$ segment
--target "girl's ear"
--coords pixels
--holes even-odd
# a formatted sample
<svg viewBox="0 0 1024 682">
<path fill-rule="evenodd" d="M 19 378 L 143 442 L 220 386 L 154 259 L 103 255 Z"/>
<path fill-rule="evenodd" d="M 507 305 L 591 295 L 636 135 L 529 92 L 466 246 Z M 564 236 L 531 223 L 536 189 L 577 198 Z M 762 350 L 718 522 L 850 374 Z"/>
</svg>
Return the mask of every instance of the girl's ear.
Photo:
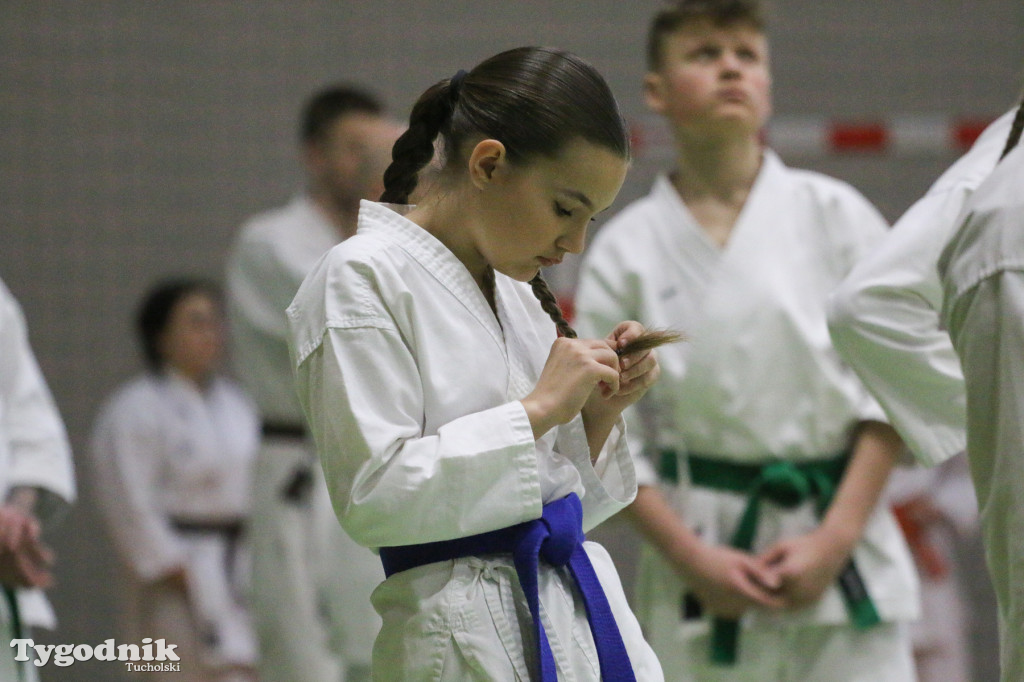
<svg viewBox="0 0 1024 682">
<path fill-rule="evenodd" d="M 495 181 L 496 175 L 508 164 L 506 148 L 500 141 L 492 139 L 484 139 L 476 144 L 469 156 L 468 163 L 468 169 L 471 182 L 479 189 L 484 189 L 491 183 Z"/>
</svg>

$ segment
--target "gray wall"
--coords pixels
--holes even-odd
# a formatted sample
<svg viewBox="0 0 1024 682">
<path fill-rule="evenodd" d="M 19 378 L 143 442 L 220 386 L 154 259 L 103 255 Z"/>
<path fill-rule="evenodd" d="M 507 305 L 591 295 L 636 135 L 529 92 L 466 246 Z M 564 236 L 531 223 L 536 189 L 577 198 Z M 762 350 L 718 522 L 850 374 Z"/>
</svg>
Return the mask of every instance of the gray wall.
<svg viewBox="0 0 1024 682">
<path fill-rule="evenodd" d="M 643 32 L 654 3 L 598 0 L 587 2 L 480 0 L 357 0 L 272 2 L 93 0 L 2 0 L 0 16 L 0 273 L 26 309 L 34 346 L 66 421 L 80 460 L 99 399 L 139 367 L 128 322 L 142 289 L 160 274 L 186 272 L 218 277 L 232 232 L 247 215 L 285 200 L 300 184 L 294 138 L 296 111 L 305 94 L 329 80 L 349 79 L 373 85 L 401 117 L 425 86 L 504 48 L 526 43 L 565 46 L 591 60 L 607 75 L 628 117 L 645 116 L 639 93 Z M 993 117 L 1009 108 L 1020 90 L 1024 52 L 1024 4 L 1017 0 L 860 0 L 776 0 L 772 28 L 776 111 L 779 117 L 809 115 L 868 120 L 898 113 Z M 51 538 L 60 551 L 59 586 L 52 592 L 63 623 L 46 641 L 96 643 L 113 634 L 111 597 L 118 589 L 108 542 L 99 527 L 83 472 L 83 498 L 74 515 Z M 854 183 L 892 219 L 899 215 L 956 156 L 951 151 L 928 154 L 817 155 L 786 160 L 830 173 Z M 66 669 L 44 668 L 44 680 L 116 680 L 111 665 L 79 664 Z M 658 165 L 640 157 L 618 203 L 641 194 Z"/>
</svg>

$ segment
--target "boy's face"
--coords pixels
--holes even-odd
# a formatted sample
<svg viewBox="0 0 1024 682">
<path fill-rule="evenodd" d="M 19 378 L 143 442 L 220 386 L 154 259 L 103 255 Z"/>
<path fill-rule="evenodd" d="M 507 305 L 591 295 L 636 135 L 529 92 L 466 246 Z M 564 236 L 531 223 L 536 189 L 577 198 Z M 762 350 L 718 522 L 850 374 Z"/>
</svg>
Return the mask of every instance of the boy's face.
<svg viewBox="0 0 1024 682">
<path fill-rule="evenodd" d="M 664 38 L 660 68 L 646 75 L 644 83 L 647 104 L 654 111 L 666 117 L 674 128 L 702 134 L 755 134 L 763 126 L 771 111 L 769 66 L 767 41 L 763 33 L 754 27 L 743 24 L 716 26 L 709 21 L 700 21 L 683 26 L 680 30 Z"/>
</svg>

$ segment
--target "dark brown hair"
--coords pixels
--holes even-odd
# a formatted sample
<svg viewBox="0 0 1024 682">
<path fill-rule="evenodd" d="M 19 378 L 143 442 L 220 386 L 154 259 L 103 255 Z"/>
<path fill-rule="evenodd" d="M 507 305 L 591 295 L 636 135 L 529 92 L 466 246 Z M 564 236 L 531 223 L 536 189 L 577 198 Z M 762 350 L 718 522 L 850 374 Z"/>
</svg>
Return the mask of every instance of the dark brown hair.
<svg viewBox="0 0 1024 682">
<path fill-rule="evenodd" d="M 1010 131 L 1005 145 L 1000 157 L 1000 160 L 1016 147 L 1020 140 L 1022 132 L 1024 129 L 1024 100 L 1023 98 L 1018 107 L 1014 118 L 1012 122 Z"/>
<path fill-rule="evenodd" d="M 579 138 L 609 150 L 625 159 L 629 158 L 629 135 L 613 94 L 603 78 L 589 63 L 568 52 L 550 48 L 524 47 L 502 52 L 482 62 L 472 70 L 434 84 L 423 93 L 411 111 L 408 130 L 394 143 L 391 163 L 384 175 L 385 190 L 380 201 L 392 203 L 407 203 L 418 182 L 418 174 L 434 157 L 435 141 L 440 140 L 441 170 L 460 159 L 466 142 L 483 136 L 503 143 L 510 163 L 523 165 L 539 157 L 553 158 L 570 142 Z M 575 336 L 540 274 L 530 282 L 536 296 L 563 336 Z"/>
<path fill-rule="evenodd" d="M 198 278 L 175 278 L 159 282 L 148 290 L 138 308 L 136 315 L 136 328 L 145 361 L 151 371 L 162 372 L 165 361 L 160 351 L 160 338 L 166 328 L 177 305 L 188 296 L 198 293 L 208 295 L 218 306 L 222 305 L 220 288 L 213 282 Z"/>
<path fill-rule="evenodd" d="M 649 26 L 647 42 L 647 67 L 649 71 L 657 71 L 661 66 L 664 45 L 666 37 L 678 31 L 686 25 L 707 20 L 717 27 L 728 27 L 742 24 L 763 32 L 765 25 L 765 19 L 762 4 L 759 0 L 674 0 L 663 5 L 653 18 Z"/>
<path fill-rule="evenodd" d="M 359 87 L 345 84 L 336 84 L 322 89 L 312 94 L 303 107 L 300 123 L 299 136 L 301 142 L 308 145 L 323 141 L 335 120 L 351 114 L 383 115 L 383 104 L 372 93 Z"/>
</svg>

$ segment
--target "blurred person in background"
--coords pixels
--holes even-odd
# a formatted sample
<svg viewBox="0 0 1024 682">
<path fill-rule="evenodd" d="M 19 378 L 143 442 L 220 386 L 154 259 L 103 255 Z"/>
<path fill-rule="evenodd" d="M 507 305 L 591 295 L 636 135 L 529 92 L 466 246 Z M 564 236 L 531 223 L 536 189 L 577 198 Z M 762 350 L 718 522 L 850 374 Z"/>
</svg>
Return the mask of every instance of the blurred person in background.
<svg viewBox="0 0 1024 682">
<path fill-rule="evenodd" d="M 40 589 L 52 585 L 53 552 L 41 541 L 42 526 L 58 518 L 75 499 L 76 491 L 71 452 L 63 422 L 30 347 L 24 316 L 18 303 L 4 283 L 0 280 L 0 500 L 0 583 L 5 597 L 0 600 L 0 680 L 26 682 L 38 681 L 38 668 L 30 662 L 15 662 L 16 650 L 10 646 L 11 640 L 31 637 L 30 626 L 52 629 L 57 624 L 54 612 Z"/>
<path fill-rule="evenodd" d="M 217 289 L 201 280 L 175 279 L 156 284 L 144 297 L 135 322 L 148 370 L 121 386 L 105 403 L 95 425 L 91 451 L 98 503 L 131 583 L 123 593 L 128 641 L 162 638 L 179 648 L 181 672 L 144 672 L 146 678 L 202 682 L 254 682 L 257 647 L 245 598 L 247 587 L 246 521 L 250 510 L 251 469 L 258 446 L 258 421 L 253 403 L 237 386 L 218 373 L 224 342 L 224 317 Z"/>
<path fill-rule="evenodd" d="M 226 282 L 233 355 L 238 376 L 257 403 L 262 420 L 262 444 L 256 468 L 253 528 L 253 606 L 261 648 L 262 682 L 327 682 L 368 679 L 371 647 L 381 622 L 369 603 L 369 594 L 385 578 L 377 556 L 349 540 L 334 516 L 296 394 L 287 348 L 287 321 L 285 311 L 307 273 L 327 250 L 355 233 L 360 199 L 377 199 L 383 190 L 382 177 L 401 127 L 385 116 L 381 102 L 363 88 L 334 84 L 311 95 L 301 115 L 300 139 L 307 188 L 284 206 L 254 216 L 240 229 L 228 257 Z"/>
</svg>

